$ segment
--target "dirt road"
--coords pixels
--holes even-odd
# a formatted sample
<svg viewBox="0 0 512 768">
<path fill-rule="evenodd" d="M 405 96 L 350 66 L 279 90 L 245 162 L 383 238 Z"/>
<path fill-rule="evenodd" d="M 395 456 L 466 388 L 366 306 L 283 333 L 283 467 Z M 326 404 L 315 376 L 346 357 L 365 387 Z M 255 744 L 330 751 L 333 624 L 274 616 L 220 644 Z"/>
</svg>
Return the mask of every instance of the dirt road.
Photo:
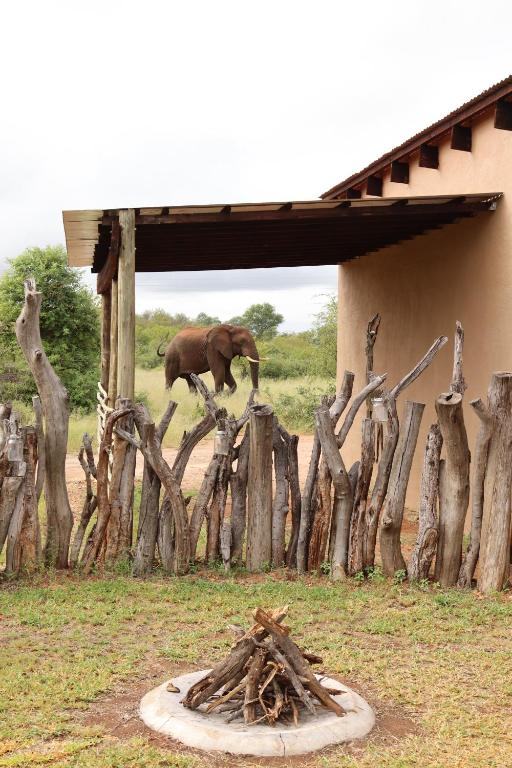
<svg viewBox="0 0 512 768">
<path fill-rule="evenodd" d="M 183 489 L 189 491 L 198 489 L 213 452 L 213 440 L 208 439 L 202 441 L 195 449 L 187 466 L 184 478 Z M 298 445 L 299 469 L 301 480 L 305 478 L 311 454 L 313 439 L 313 435 L 301 435 Z M 84 481 L 84 474 L 76 456 L 68 454 L 66 462 L 66 476 L 68 482 Z M 176 449 L 169 448 L 164 450 L 163 455 L 168 463 L 172 464 L 176 455 Z M 143 467 L 143 457 L 138 452 L 137 459 L 136 477 L 141 479 Z"/>
</svg>

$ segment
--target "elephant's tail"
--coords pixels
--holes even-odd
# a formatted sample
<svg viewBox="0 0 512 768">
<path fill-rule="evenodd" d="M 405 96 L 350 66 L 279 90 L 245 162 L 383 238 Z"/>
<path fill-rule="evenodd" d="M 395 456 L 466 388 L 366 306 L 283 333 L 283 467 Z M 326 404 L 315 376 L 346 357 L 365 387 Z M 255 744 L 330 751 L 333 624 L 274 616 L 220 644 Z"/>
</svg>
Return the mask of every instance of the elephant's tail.
<svg viewBox="0 0 512 768">
<path fill-rule="evenodd" d="M 163 353 L 160 351 L 162 344 L 166 343 L 167 341 L 167 339 L 165 339 L 161 341 L 158 347 L 156 352 L 159 357 L 165 357 L 165 353 Z"/>
</svg>

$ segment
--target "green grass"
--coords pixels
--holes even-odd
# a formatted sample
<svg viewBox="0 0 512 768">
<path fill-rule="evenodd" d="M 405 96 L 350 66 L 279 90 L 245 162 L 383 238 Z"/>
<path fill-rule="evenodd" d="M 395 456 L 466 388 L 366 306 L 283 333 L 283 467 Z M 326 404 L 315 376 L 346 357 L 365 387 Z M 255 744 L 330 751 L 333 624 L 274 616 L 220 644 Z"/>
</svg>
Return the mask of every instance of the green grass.
<svg viewBox="0 0 512 768">
<path fill-rule="evenodd" d="M 183 432 L 195 424 L 203 415 L 203 403 L 194 395 L 190 395 L 185 380 L 178 379 L 170 393 L 165 389 L 163 369 L 144 370 L 139 368 L 136 372 L 136 394 L 145 394 L 152 417 L 157 421 L 163 413 L 170 399 L 178 401 L 178 407 L 172 421 L 164 442 L 164 447 L 177 447 Z M 259 400 L 269 402 L 284 396 L 293 398 L 300 388 L 306 386 L 324 392 L 332 388 L 332 383 L 318 378 L 281 380 L 265 380 L 263 372 L 260 388 Z M 96 413 L 86 415 L 71 415 L 69 429 L 68 451 L 74 453 L 79 449 L 84 431 L 95 437 L 97 429 Z M 229 411 L 239 415 L 243 412 L 250 390 L 250 380 L 239 381 L 236 393 L 232 396 L 224 396 L 218 399 Z M 301 414 L 290 411 L 292 418 L 287 421 L 286 417 L 281 419 L 286 426 L 295 429 L 307 428 L 307 420 L 302 418 Z M 203 376 L 209 387 L 213 388 L 213 381 L 210 374 Z"/>
<path fill-rule="evenodd" d="M 379 717 L 390 714 L 410 724 L 404 733 L 393 736 L 378 730 L 369 740 L 292 762 L 317 768 L 502 768 L 510 765 L 512 690 L 512 603 L 509 593 L 481 600 L 475 594 L 440 590 L 434 586 L 419 588 L 380 580 L 360 585 L 354 582 L 337 584 L 318 579 L 283 581 L 278 575 L 225 577 L 211 571 L 206 579 L 199 574 L 180 579 L 155 577 L 144 582 L 120 576 L 99 580 L 49 574 L 18 585 L 5 585 L 0 595 L 1 670 L 0 679 L 0 768 L 49 764 L 58 768 L 107 768 L 163 766 L 179 768 L 226 765 L 254 766 L 254 759 L 217 758 L 188 752 L 174 743 L 155 740 L 137 723 L 134 708 L 143 691 L 178 673 L 210 664 L 225 655 L 232 640 L 226 624 L 249 622 L 250 610 L 258 604 L 269 608 L 290 603 L 289 623 L 298 641 L 323 655 L 325 669 L 353 684 L 376 705 Z M 113 698 L 114 721 L 91 720 L 90 711 L 102 712 L 105 693 Z M 134 730 L 123 735 L 122 723 L 134 717 Z M 125 704 L 130 690 L 134 693 L 130 707 Z"/>
</svg>

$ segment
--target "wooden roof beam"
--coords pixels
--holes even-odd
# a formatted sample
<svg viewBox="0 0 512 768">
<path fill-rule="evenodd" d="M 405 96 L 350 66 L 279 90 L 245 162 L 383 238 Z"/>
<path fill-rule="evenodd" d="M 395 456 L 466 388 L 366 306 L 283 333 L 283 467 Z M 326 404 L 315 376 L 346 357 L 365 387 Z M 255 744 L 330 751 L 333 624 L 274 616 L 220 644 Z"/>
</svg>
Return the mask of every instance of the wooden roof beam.
<svg viewBox="0 0 512 768">
<path fill-rule="evenodd" d="M 114 219 L 112 223 L 111 237 L 109 250 L 106 262 L 97 277 L 97 294 L 105 294 L 110 290 L 112 281 L 116 276 L 118 269 L 118 264 L 120 237 L 119 219 Z"/>
</svg>

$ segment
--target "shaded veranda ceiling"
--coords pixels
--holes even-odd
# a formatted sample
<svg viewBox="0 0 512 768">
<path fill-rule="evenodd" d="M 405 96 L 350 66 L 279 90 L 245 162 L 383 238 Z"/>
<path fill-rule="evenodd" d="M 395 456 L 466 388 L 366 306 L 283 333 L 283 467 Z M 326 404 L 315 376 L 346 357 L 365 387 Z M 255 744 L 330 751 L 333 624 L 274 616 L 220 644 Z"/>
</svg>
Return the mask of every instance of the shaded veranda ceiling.
<svg viewBox="0 0 512 768">
<path fill-rule="evenodd" d="M 337 264 L 447 225 L 457 220 L 475 216 L 495 209 L 501 193 L 483 193 L 468 195 L 388 198 L 334 201 L 317 200 L 300 202 L 142 208 L 136 210 L 136 272 L 188 271 L 247 268 L 309 266 Z M 109 254 L 113 231 L 117 226 L 119 209 L 101 210 L 64 211 L 63 215 L 69 265 L 79 267 L 91 267 L 93 272 L 101 272 Z"/>
</svg>

